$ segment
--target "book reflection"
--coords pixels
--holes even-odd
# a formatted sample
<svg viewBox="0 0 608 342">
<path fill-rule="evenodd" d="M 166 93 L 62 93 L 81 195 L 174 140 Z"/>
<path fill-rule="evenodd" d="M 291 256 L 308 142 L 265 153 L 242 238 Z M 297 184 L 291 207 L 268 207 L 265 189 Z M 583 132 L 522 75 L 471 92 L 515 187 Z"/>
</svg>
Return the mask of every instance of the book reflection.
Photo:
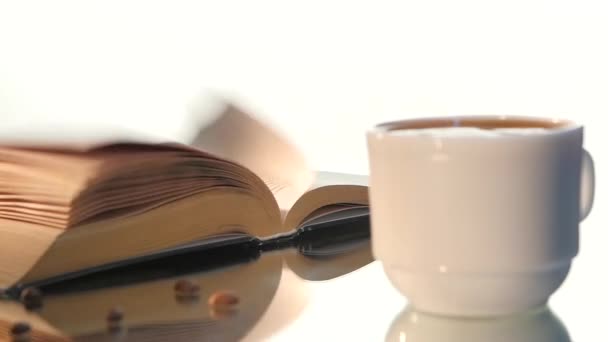
<svg viewBox="0 0 608 342">
<path fill-rule="evenodd" d="M 113 276 L 106 273 L 101 279 L 89 278 L 61 284 L 61 288 L 43 287 L 44 298 L 43 305 L 39 310 L 28 312 L 17 302 L 0 301 L 0 327 L 0 338 L 8 338 L 8 332 L 13 322 L 28 321 L 34 329 L 33 340 L 114 341 L 118 339 L 133 341 L 193 341 L 197 340 L 224 341 L 251 341 L 262 340 L 286 327 L 297 318 L 307 304 L 308 290 L 306 281 L 302 279 L 315 280 L 330 279 L 350 272 L 372 261 L 369 243 L 364 241 L 327 249 L 307 255 L 295 249 L 290 249 L 262 254 L 253 260 L 224 265 L 218 268 L 208 266 L 201 271 L 174 273 L 164 277 L 161 269 L 141 269 L 143 278 L 138 278 L 137 269 L 130 269 L 128 277 L 124 272 Z M 210 294 L 227 289 L 236 294 L 240 301 L 233 311 L 222 314 L 214 313 L 207 302 Z M 182 279 L 187 279 L 200 288 L 197 295 L 179 299 L 174 289 L 175 282 Z M 122 328 L 109 332 L 106 318 L 109 310 L 118 306 L 124 313 Z"/>
</svg>

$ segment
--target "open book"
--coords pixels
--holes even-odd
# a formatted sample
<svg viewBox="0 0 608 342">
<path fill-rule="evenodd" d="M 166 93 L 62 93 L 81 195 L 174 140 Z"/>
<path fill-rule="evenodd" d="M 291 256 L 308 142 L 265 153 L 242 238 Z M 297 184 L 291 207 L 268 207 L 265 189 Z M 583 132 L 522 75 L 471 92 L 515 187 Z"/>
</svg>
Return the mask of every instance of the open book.
<svg viewBox="0 0 608 342">
<path fill-rule="evenodd" d="M 227 106 L 221 115 L 211 124 L 203 128 L 190 145 L 164 142 L 153 138 L 129 135 L 100 129 L 92 134 L 61 136 L 69 133 L 39 130 L 35 140 L 21 132 L 5 132 L 0 134 L 0 266 L 0 288 L 7 288 L 19 283 L 28 283 L 165 251 L 197 242 L 244 234 L 265 238 L 292 231 L 309 222 L 335 218 L 368 206 L 366 177 L 310 172 L 302 155 L 278 134 L 235 107 Z"/>
</svg>

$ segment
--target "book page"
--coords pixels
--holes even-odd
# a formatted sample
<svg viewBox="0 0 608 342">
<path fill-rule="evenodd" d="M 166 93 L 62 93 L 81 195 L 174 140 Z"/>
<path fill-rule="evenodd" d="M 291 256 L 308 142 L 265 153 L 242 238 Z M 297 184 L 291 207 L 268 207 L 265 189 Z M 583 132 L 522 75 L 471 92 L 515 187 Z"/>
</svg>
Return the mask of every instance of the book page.
<svg viewBox="0 0 608 342">
<path fill-rule="evenodd" d="M 363 207 L 368 206 L 368 176 L 329 172 L 317 172 L 314 182 L 300 198 L 296 202 L 284 218 L 283 231 L 290 231 L 299 227 L 306 221 L 335 211 L 351 207 Z"/>
<path fill-rule="evenodd" d="M 325 186 L 340 185 L 349 185 L 368 186 L 368 176 L 362 175 L 342 173 L 323 171 L 317 172 L 313 183 L 309 190 L 320 188 Z"/>
<path fill-rule="evenodd" d="M 248 168 L 260 177 L 272 191 L 282 211 L 288 210 L 303 193 L 309 189 L 314 177 L 301 153 L 282 136 L 236 107 L 228 105 L 218 119 L 207 126 L 202 128 L 191 142 L 192 146 L 218 156 L 238 163 Z"/>
</svg>

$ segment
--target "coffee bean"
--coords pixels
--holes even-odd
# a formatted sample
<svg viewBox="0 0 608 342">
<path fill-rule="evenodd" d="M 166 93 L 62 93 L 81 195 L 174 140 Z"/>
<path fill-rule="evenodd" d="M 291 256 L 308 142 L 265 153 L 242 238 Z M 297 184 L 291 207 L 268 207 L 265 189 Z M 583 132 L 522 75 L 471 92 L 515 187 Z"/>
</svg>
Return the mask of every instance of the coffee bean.
<svg viewBox="0 0 608 342">
<path fill-rule="evenodd" d="M 119 307 L 113 307 L 108 313 L 106 317 L 107 327 L 108 331 L 112 333 L 117 333 L 123 330 L 123 324 L 124 314 L 123 310 Z"/>
<path fill-rule="evenodd" d="M 28 287 L 22 291 L 20 297 L 21 301 L 27 310 L 33 310 L 38 309 L 42 307 L 43 302 L 42 297 L 43 299 L 42 293 L 37 288 L 33 287 Z"/>
<path fill-rule="evenodd" d="M 174 286 L 175 292 L 182 293 L 198 293 L 201 289 L 199 285 L 191 280 L 187 279 L 181 279 L 177 281 L 176 281 Z"/>
<path fill-rule="evenodd" d="M 209 309 L 209 313 L 212 319 L 225 319 L 231 317 L 237 313 L 237 306 L 240 301 L 239 297 L 233 292 L 229 291 L 222 290 L 214 293 L 209 297 L 208 301 Z"/>
<path fill-rule="evenodd" d="M 119 307 L 113 307 L 108 313 L 105 319 L 109 322 L 120 322 L 124 319 L 124 314 L 123 310 Z"/>
<path fill-rule="evenodd" d="M 29 342 L 30 340 L 31 327 L 28 323 L 24 322 L 15 322 L 17 323 L 13 324 L 10 331 L 12 339 L 13 342 Z"/>
<path fill-rule="evenodd" d="M 208 302 L 209 306 L 216 309 L 221 308 L 233 308 L 238 304 L 240 300 L 238 296 L 234 293 L 230 291 L 219 291 L 214 293 L 209 297 Z"/>
<path fill-rule="evenodd" d="M 174 288 L 175 294 L 177 298 L 185 298 L 198 297 L 200 293 L 200 286 L 194 282 L 190 280 L 186 279 L 182 279 L 175 282 Z"/>
</svg>

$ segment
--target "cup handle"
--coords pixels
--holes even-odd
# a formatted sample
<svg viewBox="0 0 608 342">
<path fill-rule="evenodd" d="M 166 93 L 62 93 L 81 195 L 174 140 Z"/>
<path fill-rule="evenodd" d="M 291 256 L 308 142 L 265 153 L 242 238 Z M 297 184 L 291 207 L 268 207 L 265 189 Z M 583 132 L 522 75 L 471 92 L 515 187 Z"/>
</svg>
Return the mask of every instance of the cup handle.
<svg viewBox="0 0 608 342">
<path fill-rule="evenodd" d="M 587 217 L 591 210 L 593 204 L 594 198 L 594 192 L 595 178 L 594 165 L 593 160 L 591 156 L 587 151 L 583 149 L 582 160 L 581 177 L 580 200 L 580 215 L 579 220 L 582 221 Z"/>
</svg>

